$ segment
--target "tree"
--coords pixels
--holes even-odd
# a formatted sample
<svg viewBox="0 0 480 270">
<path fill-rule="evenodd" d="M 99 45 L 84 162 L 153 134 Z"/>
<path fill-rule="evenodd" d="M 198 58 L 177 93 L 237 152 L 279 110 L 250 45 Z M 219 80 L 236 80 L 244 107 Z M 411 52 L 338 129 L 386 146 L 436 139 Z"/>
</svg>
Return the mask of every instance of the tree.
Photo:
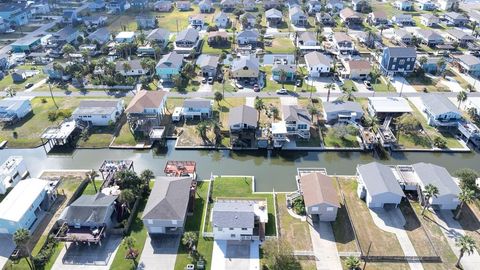
<svg viewBox="0 0 480 270">
<path fill-rule="evenodd" d="M 131 189 L 135 196 L 140 196 L 142 193 L 145 184 L 135 172 L 131 170 L 123 170 L 117 172 L 116 175 L 115 180 L 116 178 L 116 183 L 120 188 L 121 190 L 126 189 Z"/>
<path fill-rule="evenodd" d="M 380 124 L 379 125 L 379 120 L 377 116 L 365 116 L 363 120 L 364 120 L 364 122 L 365 126 L 370 127 L 375 131 L 377 130 Z"/>
<path fill-rule="evenodd" d="M 457 94 L 458 108 L 460 108 L 461 103 L 465 102 L 466 101 L 468 97 L 465 91 L 462 91 Z"/>
<path fill-rule="evenodd" d="M 344 88 L 344 95 L 343 97 L 348 101 L 352 101 L 356 98 L 355 97 L 353 94 L 354 90 L 352 86 L 352 88 L 345 87 L 347 88 Z"/>
<path fill-rule="evenodd" d="M 292 204 L 292 207 L 295 213 L 299 215 L 305 215 L 306 213 L 305 205 L 304 201 L 302 197 L 298 197 L 296 198 L 295 198 Z"/>
<path fill-rule="evenodd" d="M 411 114 L 403 114 L 402 116 L 396 119 L 396 123 L 397 129 L 398 130 L 405 134 L 410 134 L 418 132 L 419 129 L 421 125 L 418 119 L 414 117 L 413 118 Z"/>
<path fill-rule="evenodd" d="M 149 169 L 146 169 L 142 171 L 140 175 L 140 179 L 146 184 L 148 185 L 148 184 L 155 176 L 153 172 Z"/>
<path fill-rule="evenodd" d="M 121 204 L 122 208 L 122 217 L 123 215 L 123 209 L 126 208 L 129 212 L 131 209 L 131 205 L 135 200 L 135 196 L 131 189 L 126 189 L 122 190 L 118 198 L 118 200 Z"/>
<path fill-rule="evenodd" d="M 258 98 L 258 95 L 255 99 L 254 108 L 255 106 L 255 108 L 258 112 L 258 116 L 257 121 L 260 121 L 260 114 L 261 112 L 265 107 L 262 99 Z"/>
<path fill-rule="evenodd" d="M 307 109 L 310 115 L 311 115 L 311 120 L 313 124 L 314 115 L 315 116 L 317 116 L 319 114 L 319 110 L 317 108 L 313 103 L 309 103 L 307 107 Z"/>
<path fill-rule="evenodd" d="M 270 108 L 270 112 L 273 117 L 273 119 L 277 119 L 279 116 L 279 109 L 275 106 L 271 105 Z"/>
<path fill-rule="evenodd" d="M 286 80 L 287 76 L 287 72 L 282 68 L 280 71 L 280 80 L 282 84 L 282 88 L 284 88 L 284 84 Z"/>
<path fill-rule="evenodd" d="M 433 141 L 434 146 L 438 148 L 446 148 L 447 144 L 447 142 L 444 138 L 440 136 L 436 136 Z"/>
<path fill-rule="evenodd" d="M 475 31 L 477 26 L 477 22 L 476 21 L 472 21 L 472 35 L 475 35 Z"/>
<path fill-rule="evenodd" d="M 331 89 L 332 91 L 335 87 L 335 84 L 331 83 L 328 84 L 324 87 L 327 88 L 327 102 L 329 102 L 330 95 Z"/>
<path fill-rule="evenodd" d="M 15 232 L 13 236 L 13 240 L 15 244 L 20 251 L 21 257 L 24 257 L 28 264 L 31 270 L 32 269 L 33 269 L 32 263 L 31 265 L 32 259 L 31 252 L 28 246 L 31 237 L 29 232 L 26 228 L 21 228 L 16 231 Z"/>
<path fill-rule="evenodd" d="M 437 69 L 439 74 L 443 77 L 444 77 L 445 73 L 446 62 L 445 57 L 444 59 L 443 57 L 438 60 L 436 66 L 437 64 Z"/>
<path fill-rule="evenodd" d="M 95 178 L 99 176 L 97 172 L 96 171 L 92 169 L 91 171 L 90 169 L 90 171 L 86 173 L 86 177 L 91 184 L 93 185 L 95 192 L 96 194 L 98 191 L 96 185 Z"/>
<path fill-rule="evenodd" d="M 369 74 L 373 84 L 377 83 L 378 78 L 380 77 L 380 73 L 377 67 L 373 67 L 373 68 L 370 73 L 371 74 Z"/>
<path fill-rule="evenodd" d="M 422 68 L 423 66 L 423 65 L 427 63 L 428 60 L 426 56 L 422 56 L 421 58 L 420 56 L 419 63 Z"/>
<path fill-rule="evenodd" d="M 276 239 L 270 239 L 265 241 L 262 246 L 264 256 L 265 260 L 265 263 L 269 270 L 298 270 L 302 269 L 300 263 L 298 262 L 293 254 L 293 248 L 289 242 L 282 238 Z"/>
<path fill-rule="evenodd" d="M 137 262 L 136 260 L 138 256 L 139 255 L 138 250 L 135 249 L 136 241 L 132 236 L 126 236 L 123 241 L 126 249 L 127 249 L 127 252 L 125 258 L 128 259 L 132 260 L 132 262 L 135 266 L 135 270 L 137 267 Z"/>
<path fill-rule="evenodd" d="M 354 270 L 359 268 L 360 266 L 360 261 L 358 257 L 350 256 L 346 258 L 345 263 L 348 269 L 350 270 Z"/>
<path fill-rule="evenodd" d="M 195 249 L 195 245 L 198 240 L 198 237 L 196 233 L 191 231 L 187 231 L 189 232 L 185 232 L 182 238 L 182 244 L 187 247 L 188 251 L 189 249 L 189 255 Z"/>
<path fill-rule="evenodd" d="M 430 199 L 438 196 L 439 192 L 438 187 L 437 187 L 432 184 L 427 184 L 424 189 L 423 193 L 425 197 L 424 196 L 425 201 L 424 202 L 424 206 L 422 210 L 421 215 L 423 216 L 426 209 L 427 208 L 430 206 Z"/>
<path fill-rule="evenodd" d="M 476 248 L 476 244 L 474 239 L 471 236 L 467 235 L 461 235 L 456 241 L 456 246 L 460 248 L 460 253 L 458 259 L 456 263 L 456 267 L 460 268 L 460 262 L 465 253 L 469 255 L 473 253 Z"/>
<path fill-rule="evenodd" d="M 220 92 L 216 91 L 214 94 L 214 99 L 217 103 L 217 107 L 219 104 L 219 102 L 223 100 L 223 94 Z"/>
<path fill-rule="evenodd" d="M 128 71 L 130 71 L 132 69 L 130 64 L 128 62 L 124 62 L 122 65 L 123 70 L 125 74 L 124 75 L 126 76 Z"/>
<path fill-rule="evenodd" d="M 479 179 L 479 175 L 475 170 L 468 168 L 463 168 L 458 170 L 453 174 L 460 179 L 460 186 L 462 189 L 467 188 L 473 190 L 477 190 L 476 181 L 478 177 Z"/>
<path fill-rule="evenodd" d="M 206 141 L 207 139 L 207 132 L 209 128 L 206 122 L 205 121 L 201 121 L 203 122 L 198 123 L 195 128 L 198 134 L 199 134 L 203 141 Z"/>
<path fill-rule="evenodd" d="M 463 188 L 460 193 L 458 197 L 461 203 L 457 212 L 455 219 L 459 219 L 461 215 L 462 210 L 466 203 L 467 204 L 473 202 L 475 198 L 475 191 L 467 188 Z"/>
<path fill-rule="evenodd" d="M 75 48 L 70 44 L 65 44 L 62 49 L 62 53 L 67 55 L 67 58 L 70 59 L 70 54 L 74 53 L 75 52 Z"/>
</svg>

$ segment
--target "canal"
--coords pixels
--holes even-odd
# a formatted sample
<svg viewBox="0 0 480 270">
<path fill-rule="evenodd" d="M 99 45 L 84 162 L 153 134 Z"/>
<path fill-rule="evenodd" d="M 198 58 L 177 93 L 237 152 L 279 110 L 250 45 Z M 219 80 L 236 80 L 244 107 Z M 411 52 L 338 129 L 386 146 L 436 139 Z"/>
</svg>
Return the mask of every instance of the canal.
<svg viewBox="0 0 480 270">
<path fill-rule="evenodd" d="M 197 162 L 197 168 L 199 179 L 208 179 L 211 173 L 219 175 L 223 174 L 236 175 L 253 175 L 256 179 L 256 191 L 272 191 L 273 187 L 277 191 L 292 191 L 295 187 L 294 177 L 297 167 L 322 167 L 327 169 L 328 173 L 332 175 L 336 174 L 341 175 L 354 174 L 356 165 L 370 162 L 377 159 L 370 153 L 344 152 L 288 151 L 278 152 L 256 151 L 252 152 L 238 151 L 175 150 L 173 141 L 168 141 L 168 148 L 162 151 L 154 150 L 146 151 L 102 149 L 92 150 L 86 149 L 78 150 L 68 154 L 51 154 L 47 156 L 42 147 L 33 149 L 5 149 L 0 151 L 0 161 L 4 160 L 11 155 L 19 155 L 24 157 L 27 166 L 32 176 L 37 176 L 42 170 L 71 169 L 98 169 L 104 159 L 129 159 L 134 161 L 134 167 L 137 172 L 149 168 L 156 174 L 163 175 L 163 169 L 167 160 L 193 160 Z M 476 153 L 395 153 L 387 160 L 378 160 L 386 164 L 410 164 L 418 162 L 429 162 L 446 167 L 452 174 L 457 168 L 469 167 L 480 171 L 480 155 Z"/>
</svg>

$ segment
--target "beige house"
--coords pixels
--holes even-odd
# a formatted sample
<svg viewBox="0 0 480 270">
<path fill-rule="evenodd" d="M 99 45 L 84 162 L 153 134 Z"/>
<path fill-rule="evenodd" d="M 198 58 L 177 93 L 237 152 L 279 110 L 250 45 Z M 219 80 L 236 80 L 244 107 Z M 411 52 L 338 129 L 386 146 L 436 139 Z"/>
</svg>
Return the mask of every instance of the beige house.
<svg viewBox="0 0 480 270">
<path fill-rule="evenodd" d="M 320 172 L 311 172 L 313 173 L 303 174 L 299 180 L 299 187 L 304 200 L 306 211 L 308 215 L 317 215 L 320 221 L 330 222 L 335 221 L 338 209 L 340 206 L 339 197 L 332 178 L 329 177 Z"/>
<path fill-rule="evenodd" d="M 372 67 L 369 61 L 363 60 L 351 60 L 345 62 L 345 72 L 346 73 L 342 74 L 344 78 L 355 79 L 366 79 L 369 75 L 372 69 Z"/>
</svg>

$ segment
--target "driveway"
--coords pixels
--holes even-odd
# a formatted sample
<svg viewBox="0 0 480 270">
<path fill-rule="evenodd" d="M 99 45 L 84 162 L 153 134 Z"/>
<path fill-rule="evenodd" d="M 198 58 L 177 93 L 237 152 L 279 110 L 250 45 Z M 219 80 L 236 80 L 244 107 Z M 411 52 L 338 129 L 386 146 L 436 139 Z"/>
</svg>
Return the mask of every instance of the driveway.
<svg viewBox="0 0 480 270">
<path fill-rule="evenodd" d="M 398 208 L 387 210 L 380 208 L 381 209 L 370 210 L 374 223 L 381 229 L 388 232 L 395 234 L 403 251 L 405 256 L 417 256 L 416 250 L 410 240 L 407 233 L 404 228 L 406 221 L 400 209 Z M 416 261 L 408 261 L 411 270 L 423 270 L 422 262 Z"/>
<path fill-rule="evenodd" d="M 213 249 L 212 258 L 212 270 L 260 270 L 259 253 L 259 241 L 235 241 L 219 240 L 215 240 Z"/>
<path fill-rule="evenodd" d="M 465 90 L 460 86 L 460 85 L 454 78 L 450 76 L 446 76 L 445 79 L 441 79 L 440 83 L 444 85 L 448 89 L 452 92 L 460 92 Z"/>
<path fill-rule="evenodd" d="M 316 259 L 317 270 L 342 270 L 342 266 L 339 257 L 335 239 L 331 225 L 329 222 L 319 222 L 317 223 L 313 223 L 313 226 L 309 226 L 311 239 L 314 253 L 317 260 Z"/>
<path fill-rule="evenodd" d="M 368 90 L 365 85 L 364 83 L 360 83 L 356 81 L 352 80 L 353 84 L 354 84 L 358 91 L 359 92 L 365 92 L 370 93 L 374 92 L 372 90 Z"/>
<path fill-rule="evenodd" d="M 415 93 L 417 92 L 414 87 L 413 87 L 407 82 L 405 78 L 397 76 L 393 78 L 393 79 L 391 82 L 392 84 L 395 88 L 397 93 Z"/>
<path fill-rule="evenodd" d="M 213 86 L 213 85 L 206 83 L 205 84 L 201 84 L 198 90 L 198 92 L 212 92 Z"/>
<path fill-rule="evenodd" d="M 15 248 L 15 245 L 12 238 L 12 235 L 8 234 L 0 234 L 0 244 L 1 242 L 0 249 L 0 268 L 3 268 L 4 266 L 7 262 L 10 256 L 13 252 Z"/>
<path fill-rule="evenodd" d="M 83 245 L 67 244 L 67 248 L 63 248 L 53 266 L 51 270 L 61 270 L 65 269 L 74 270 L 86 269 L 93 270 L 105 270 L 110 269 L 111 265 L 120 245 L 122 238 L 121 236 L 111 235 L 104 239 L 101 245 Z"/>
<path fill-rule="evenodd" d="M 180 235 L 164 235 L 154 236 L 152 239 L 148 234 L 145 244 L 144 248 L 140 257 L 138 269 L 152 270 L 157 269 L 174 270 L 180 239 Z"/>
</svg>

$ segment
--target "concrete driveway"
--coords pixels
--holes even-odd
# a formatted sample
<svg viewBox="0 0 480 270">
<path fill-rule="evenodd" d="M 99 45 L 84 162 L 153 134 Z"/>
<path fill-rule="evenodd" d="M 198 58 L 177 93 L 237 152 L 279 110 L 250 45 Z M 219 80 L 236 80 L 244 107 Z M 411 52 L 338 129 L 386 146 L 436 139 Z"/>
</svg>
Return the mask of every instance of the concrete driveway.
<svg viewBox="0 0 480 270">
<path fill-rule="evenodd" d="M 0 234 L 0 268 L 3 268 L 4 266 L 7 262 L 10 256 L 13 252 L 15 248 L 15 245 L 12 238 L 12 235 L 8 234 Z"/>
<path fill-rule="evenodd" d="M 159 235 L 152 238 L 148 235 L 146 240 L 145 245 L 140 258 L 138 269 L 149 269 L 153 270 L 158 269 L 173 270 L 175 266 L 178 248 L 180 241 L 180 235 Z"/>
<path fill-rule="evenodd" d="M 213 249 L 212 258 L 212 270 L 260 270 L 259 255 L 259 241 L 237 241 L 215 240 Z"/>
<path fill-rule="evenodd" d="M 341 262 L 339 257 L 335 239 L 331 225 L 329 222 L 316 222 L 309 226 L 310 230 L 310 235 L 315 256 L 317 259 L 316 261 L 317 269 L 322 270 L 341 270 L 342 268 Z"/>
<path fill-rule="evenodd" d="M 212 92 L 213 86 L 213 85 L 206 83 L 204 84 L 200 84 L 200 86 L 198 90 L 198 92 Z"/>
<path fill-rule="evenodd" d="M 410 85 L 406 80 L 406 79 L 402 77 L 397 76 L 393 78 L 393 79 L 391 82 L 392 84 L 395 88 L 397 93 L 401 93 L 399 92 L 406 93 L 415 93 L 417 92 L 415 88 Z"/>
</svg>

